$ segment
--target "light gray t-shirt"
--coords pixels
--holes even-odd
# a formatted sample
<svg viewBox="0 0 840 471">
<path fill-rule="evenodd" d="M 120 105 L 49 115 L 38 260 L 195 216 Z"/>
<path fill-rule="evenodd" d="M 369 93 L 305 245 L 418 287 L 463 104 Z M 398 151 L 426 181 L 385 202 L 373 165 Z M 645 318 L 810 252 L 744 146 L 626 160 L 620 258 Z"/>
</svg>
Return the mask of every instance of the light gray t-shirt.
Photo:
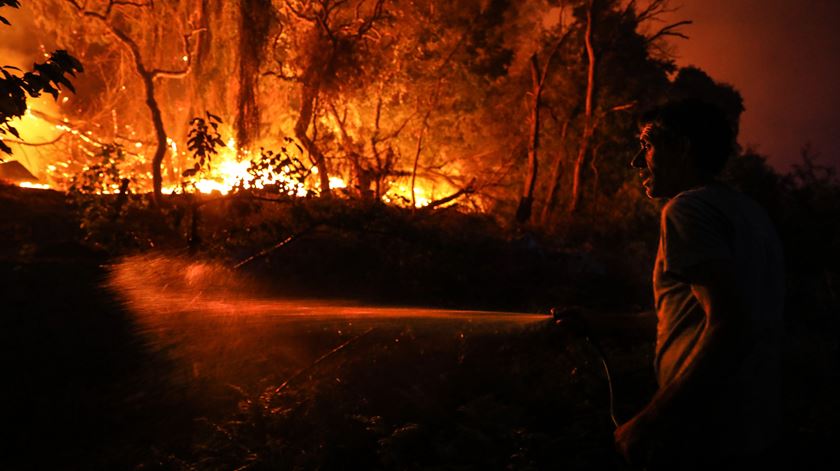
<svg viewBox="0 0 840 471">
<path fill-rule="evenodd" d="M 775 230 L 764 210 L 749 198 L 722 184 L 715 183 L 683 192 L 670 200 L 662 210 L 659 247 L 654 270 L 654 298 L 658 318 L 655 367 L 660 387 L 673 380 L 700 338 L 706 321 L 704 310 L 692 292 L 686 277 L 692 267 L 708 261 L 730 261 L 735 271 L 736 289 L 748 311 L 749 320 L 752 347 L 737 369 L 735 376 L 722 382 L 721 391 L 735 406 L 722 421 L 728 427 L 717 431 L 717 444 L 724 453 L 744 454 L 761 450 L 775 439 L 780 427 L 780 357 L 784 292 L 784 276 L 782 250 Z"/>
</svg>

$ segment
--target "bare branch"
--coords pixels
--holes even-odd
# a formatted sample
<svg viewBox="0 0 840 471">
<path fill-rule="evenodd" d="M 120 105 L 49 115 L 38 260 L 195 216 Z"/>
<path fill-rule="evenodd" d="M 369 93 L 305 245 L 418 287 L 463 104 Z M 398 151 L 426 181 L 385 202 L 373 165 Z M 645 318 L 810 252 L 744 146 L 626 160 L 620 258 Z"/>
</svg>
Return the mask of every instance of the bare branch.
<svg viewBox="0 0 840 471">
<path fill-rule="evenodd" d="M 109 0 L 103 12 L 99 12 L 86 9 L 86 4 L 81 4 L 76 0 L 65 0 L 84 16 L 92 17 L 104 20 L 108 20 L 115 6 L 122 6 L 143 7 L 150 6 L 152 3 L 142 2 L 138 2 L 127 0 Z"/>
<path fill-rule="evenodd" d="M 390 133 L 387 134 L 378 140 L 378 142 L 384 142 L 391 139 L 398 137 L 407 125 L 412 119 L 420 113 L 416 109 L 395 129 Z"/>
<path fill-rule="evenodd" d="M 151 2 L 139 2 L 124 0 L 110 0 L 106 8 L 105 12 L 105 16 L 108 17 L 115 6 L 125 6 L 142 7 L 151 6 Z"/>
<path fill-rule="evenodd" d="M 344 119 L 342 119 L 335 105 L 334 101 L 330 100 L 328 102 L 328 110 L 333 116 L 337 123 L 342 136 L 342 140 L 345 146 L 350 146 L 351 140 L 345 126 L 346 118 L 346 113 Z"/>
<path fill-rule="evenodd" d="M 374 26 L 375 22 L 383 18 L 384 16 L 384 0 L 376 0 L 372 13 L 367 19 L 363 21 L 359 28 L 357 32 L 357 36 L 359 37 L 363 36 Z"/>
<path fill-rule="evenodd" d="M 669 0 L 653 0 L 648 3 L 646 7 L 637 12 L 636 17 L 636 21 L 639 23 L 656 19 L 664 14 L 676 12 L 677 8 L 668 8 Z M 631 13 L 635 8 L 635 1 L 631 1 L 628 8 Z"/>
<path fill-rule="evenodd" d="M 100 148 L 110 143 L 102 141 L 85 131 L 83 131 L 79 125 L 69 122 L 64 119 L 53 116 L 39 110 L 31 109 L 32 115 L 56 126 L 56 128 L 61 130 L 66 134 L 74 135 L 82 141 L 95 147 Z M 126 155 L 135 156 L 139 156 L 139 153 L 129 151 L 127 148 L 122 149 Z M 129 139 L 119 136 L 115 136 L 116 139 L 121 139 L 126 141 L 137 142 L 137 139 Z M 60 139 L 61 136 L 53 141 L 37 145 L 46 145 L 53 144 Z"/>
<path fill-rule="evenodd" d="M 329 18 L 330 15 L 338 8 L 342 5 L 348 3 L 349 0 L 337 0 L 331 4 L 329 0 L 322 0 L 322 7 L 325 13 L 325 18 Z"/>
<path fill-rule="evenodd" d="M 287 74 L 283 72 L 283 60 L 278 54 L 279 44 L 282 36 L 284 27 L 281 22 L 280 31 L 275 34 L 271 48 L 274 62 L 280 71 L 267 70 L 260 75 L 265 76 L 273 76 L 283 81 L 299 83 L 302 81 L 301 77 L 296 75 Z"/>
<path fill-rule="evenodd" d="M 58 136 L 51 140 L 42 142 L 38 142 L 34 143 L 23 140 L 9 139 L 3 139 L 4 142 L 19 145 L 32 147 L 36 147 L 52 145 L 56 143 L 64 137 L 68 133 L 65 131 L 59 134 Z"/>
<path fill-rule="evenodd" d="M 636 5 L 636 0 L 629 0 L 627 4 L 622 12 L 621 16 L 626 17 L 633 13 L 634 13 Z"/>
<path fill-rule="evenodd" d="M 546 62 L 539 79 L 539 84 L 541 87 L 544 83 L 551 63 L 557 52 L 560 48 L 570 36 L 573 30 L 569 28 L 554 45 L 548 55 Z M 533 64 L 536 65 L 536 62 Z"/>
<path fill-rule="evenodd" d="M 184 50 L 186 59 L 184 67 L 181 69 L 162 69 L 156 68 L 149 71 L 153 78 L 182 78 L 191 72 L 193 58 L 195 51 L 195 46 L 191 46 L 191 39 L 193 35 L 196 35 L 206 30 L 204 28 L 200 28 L 194 30 L 187 34 L 183 34 Z"/>
<path fill-rule="evenodd" d="M 678 27 L 689 25 L 694 23 L 690 20 L 684 20 L 678 22 L 667 25 L 658 30 L 657 32 L 651 35 L 646 37 L 646 42 L 649 43 L 666 36 L 670 36 L 679 37 L 685 39 L 690 38 L 685 34 L 679 31 L 675 31 Z"/>
<path fill-rule="evenodd" d="M 304 12 L 302 8 L 295 8 L 290 0 L 286 0 L 285 3 L 286 7 L 297 17 L 304 20 L 311 22 L 316 22 L 316 17 L 313 15 L 308 15 Z"/>
</svg>

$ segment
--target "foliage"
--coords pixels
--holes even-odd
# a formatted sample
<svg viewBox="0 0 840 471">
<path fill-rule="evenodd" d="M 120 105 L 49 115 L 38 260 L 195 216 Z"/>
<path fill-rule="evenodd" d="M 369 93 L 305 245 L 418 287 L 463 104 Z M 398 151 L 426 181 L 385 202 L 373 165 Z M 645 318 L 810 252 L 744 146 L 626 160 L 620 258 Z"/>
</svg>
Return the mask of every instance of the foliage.
<svg viewBox="0 0 840 471">
<path fill-rule="evenodd" d="M 119 168 L 126 158 L 124 150 L 121 145 L 113 144 L 102 146 L 98 155 L 99 161 L 87 167 L 80 173 L 75 176 L 70 186 L 69 192 L 72 194 L 84 194 L 88 195 L 108 193 L 113 193 L 119 189 L 122 181 Z"/>
<path fill-rule="evenodd" d="M 67 76 L 75 77 L 77 72 L 83 72 L 83 67 L 78 60 L 64 50 L 58 50 L 51 53 L 47 60 L 42 63 L 35 63 L 32 71 L 21 74 L 21 70 L 16 67 L 5 65 L 0 65 L 0 128 L 0 136 L 9 135 L 20 138 L 18 130 L 10 124 L 12 120 L 23 116 L 27 109 L 27 98 L 37 98 L 43 93 L 50 94 L 55 100 L 63 87 L 75 93 L 75 89 Z M 0 0 L 0 7 L 9 6 L 16 8 L 20 6 L 18 0 Z M 11 148 L 0 138 L 0 153 L 12 154 Z M 0 15 L 0 22 L 9 25 L 8 20 Z"/>
<path fill-rule="evenodd" d="M 13 8 L 19 8 L 20 4 L 19 0 L 0 0 L 0 8 L 7 6 L 11 6 Z M 10 23 L 5 17 L 1 16 L 0 17 L 0 22 L 1 22 L 7 25 L 10 25 Z"/>
<path fill-rule="evenodd" d="M 193 167 L 186 170 L 182 173 L 182 177 L 192 177 L 202 169 L 211 170 L 211 158 L 218 153 L 218 148 L 225 145 L 217 128 L 221 122 L 221 118 L 206 111 L 206 119 L 199 117 L 195 117 L 190 121 L 191 127 L 188 133 L 187 145 L 195 161 Z"/>
<path fill-rule="evenodd" d="M 85 241 L 101 248 L 105 239 L 113 237 L 114 225 L 122 208 L 117 208 L 113 199 L 102 196 L 105 194 L 118 192 L 123 184 L 119 169 L 120 164 L 125 160 L 125 154 L 123 148 L 118 145 L 106 145 L 101 148 L 97 162 L 87 167 L 74 177 L 68 191 L 68 199 L 71 205 L 78 211 L 80 224 Z"/>
<path fill-rule="evenodd" d="M 818 157 L 809 146 L 802 149 L 800 163 L 794 165 L 789 174 L 780 174 L 766 163 L 765 157 L 750 149 L 730 161 L 724 175 L 725 181 L 751 197 L 767 210 L 776 226 L 784 246 L 787 277 L 787 317 L 790 322 L 827 323 L 829 330 L 836 328 L 838 319 L 836 313 L 840 311 L 840 234 L 840 184 L 833 168 L 820 163 Z"/>
<path fill-rule="evenodd" d="M 131 190 L 136 181 L 122 173 L 121 169 L 127 157 L 124 149 L 118 144 L 108 144 L 101 147 L 93 162 L 72 178 L 67 194 L 67 200 L 71 208 L 75 210 L 83 244 L 91 248 L 112 255 L 139 249 L 148 249 L 152 247 L 182 246 L 181 239 L 172 233 L 173 229 L 159 213 L 151 208 L 143 197 Z"/>
<path fill-rule="evenodd" d="M 833 167 L 821 165 L 817 160 L 817 155 L 808 146 L 802 150 L 800 164 L 795 165 L 790 175 L 783 180 L 782 197 L 783 218 L 780 230 L 785 246 L 787 264 L 791 277 L 789 297 L 792 304 L 803 307 L 796 317 L 808 317 L 825 323 L 836 332 L 840 327 L 840 249 L 840 181 Z"/>
<path fill-rule="evenodd" d="M 286 137 L 284 141 L 286 145 L 282 146 L 278 152 L 261 148 L 256 155 L 237 152 L 236 159 L 249 158 L 247 175 L 243 175 L 232 189 L 235 195 L 251 190 L 264 189 L 268 192 L 291 196 L 301 193 L 306 180 L 313 171 L 298 158 L 305 152 L 293 139 Z M 194 161 L 193 166 L 182 173 L 182 187 L 190 186 L 195 189 L 199 178 L 213 178 L 212 160 L 225 145 L 218 127 L 222 124 L 221 118 L 209 112 L 205 112 L 207 119 L 195 117 L 190 121 L 191 128 L 188 134 L 188 148 Z"/>
<path fill-rule="evenodd" d="M 389 470 L 406 469 L 622 469 L 617 455 L 611 452 L 611 430 L 605 410 L 605 384 L 586 344 L 567 330 L 538 322 L 521 329 L 502 330 L 503 335 L 481 333 L 481 327 L 461 330 L 460 335 L 432 334 L 419 327 L 397 330 L 382 326 L 360 337 L 347 336 L 347 347 L 306 370 L 304 375 L 278 389 L 276 383 L 256 393 L 236 387 L 237 409 L 221 419 L 205 419 L 189 454 L 168 464 L 177 469 L 189 469 L 199 463 L 205 468 L 226 469 L 243 466 L 247 469 L 330 469 L 340 467 Z M 623 357 L 619 377 L 639 373 L 631 369 L 646 364 L 647 348 L 613 349 L 610 354 Z M 632 402 L 650 385 L 637 379 L 632 390 L 625 387 L 623 401 Z"/>
<path fill-rule="evenodd" d="M 249 179 L 240 185 L 249 188 L 255 188 L 258 182 L 269 190 L 282 195 L 297 195 L 303 188 L 304 183 L 312 171 L 312 167 L 308 167 L 297 157 L 304 153 L 302 148 L 291 138 L 285 137 L 286 146 L 281 146 L 279 153 L 261 148 L 256 157 L 252 159 L 248 169 Z M 294 154 L 289 146 L 293 146 Z"/>
</svg>

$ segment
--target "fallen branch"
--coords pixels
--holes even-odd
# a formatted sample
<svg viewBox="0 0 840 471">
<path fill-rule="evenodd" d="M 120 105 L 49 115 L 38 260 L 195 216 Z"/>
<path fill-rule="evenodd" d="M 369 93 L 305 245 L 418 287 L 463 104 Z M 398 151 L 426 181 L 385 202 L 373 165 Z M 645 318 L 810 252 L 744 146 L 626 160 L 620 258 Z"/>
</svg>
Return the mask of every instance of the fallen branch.
<svg viewBox="0 0 840 471">
<path fill-rule="evenodd" d="M 448 196 L 434 201 L 423 207 L 425 209 L 432 209 L 450 202 L 464 195 L 474 194 L 475 190 L 475 185 L 477 179 L 473 178 L 468 185 L 452 194 Z"/>
</svg>

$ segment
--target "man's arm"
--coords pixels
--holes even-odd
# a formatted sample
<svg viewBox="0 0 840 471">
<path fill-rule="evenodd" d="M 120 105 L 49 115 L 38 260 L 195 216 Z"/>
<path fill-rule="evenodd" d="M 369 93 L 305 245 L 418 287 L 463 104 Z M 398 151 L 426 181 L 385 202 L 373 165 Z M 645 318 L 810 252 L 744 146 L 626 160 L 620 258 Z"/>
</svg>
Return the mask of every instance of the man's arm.
<svg viewBox="0 0 840 471">
<path fill-rule="evenodd" d="M 709 261 L 695 267 L 684 276 L 691 285 L 693 293 L 705 311 L 706 323 L 700 338 L 672 382 L 660 388 L 646 407 L 635 417 L 616 431 L 616 442 L 620 449 L 631 462 L 649 456 L 651 441 L 667 431 L 670 425 L 704 398 L 703 393 L 712 389 L 724 379 L 730 376 L 739 365 L 739 361 L 750 347 L 750 337 L 748 333 L 748 315 L 738 294 L 734 271 L 730 261 Z"/>
</svg>

